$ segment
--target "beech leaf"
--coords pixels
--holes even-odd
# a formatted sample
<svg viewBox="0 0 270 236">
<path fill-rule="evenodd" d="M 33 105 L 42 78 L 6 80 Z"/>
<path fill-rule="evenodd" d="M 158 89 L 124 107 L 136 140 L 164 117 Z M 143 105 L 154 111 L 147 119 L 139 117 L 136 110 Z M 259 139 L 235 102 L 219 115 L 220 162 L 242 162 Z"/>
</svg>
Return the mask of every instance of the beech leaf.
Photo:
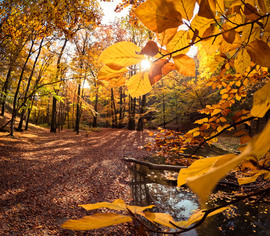
<svg viewBox="0 0 270 236">
<path fill-rule="evenodd" d="M 158 53 L 159 49 L 156 42 L 155 42 L 151 40 L 147 42 L 145 46 L 142 50 L 140 54 L 149 55 L 147 56 L 152 56 L 152 57 L 156 55 Z"/>
<path fill-rule="evenodd" d="M 257 64 L 264 67 L 270 67 L 270 47 L 264 41 L 260 40 L 256 40 L 248 44 L 246 48 L 248 53 L 250 56 L 252 61 Z"/>
<path fill-rule="evenodd" d="M 118 68 L 123 67 L 127 67 L 136 64 L 140 63 L 145 58 L 144 56 L 139 54 L 141 50 L 138 46 L 131 42 L 119 42 L 117 43 L 112 45 L 105 49 L 101 54 L 99 58 L 99 61 L 106 65 L 110 67 L 110 65 L 118 66 Z"/>
<path fill-rule="evenodd" d="M 106 65 L 104 65 L 100 70 L 98 74 L 98 79 L 101 80 L 110 80 L 116 78 L 122 77 L 124 74 L 128 72 L 128 69 L 124 67 L 119 70 L 117 70 L 113 69 Z"/>
<path fill-rule="evenodd" d="M 181 54 L 173 58 L 177 71 L 181 74 L 187 76 L 195 76 L 195 64 L 194 60 L 190 57 L 184 54 Z"/>
<path fill-rule="evenodd" d="M 151 85 L 155 84 L 157 82 L 161 79 L 162 75 L 162 69 L 165 64 L 169 62 L 168 61 L 167 59 L 161 59 L 153 63 L 152 64 L 149 70 L 149 78 Z"/>
<path fill-rule="evenodd" d="M 270 108 L 270 83 L 269 83 L 265 85 L 260 89 L 255 92 L 253 96 L 253 106 L 251 111 L 251 115 L 257 117 L 262 118 Z"/>
<path fill-rule="evenodd" d="M 144 72 L 139 72 L 141 73 L 138 73 L 133 76 L 128 80 L 127 85 L 128 90 L 131 97 L 138 97 L 143 95 L 146 94 L 151 91 L 152 87 L 149 79 L 148 73 Z"/>
<path fill-rule="evenodd" d="M 160 33 L 170 28 L 175 28 L 182 24 L 182 16 L 177 10 L 173 1 L 161 0 L 147 0 L 138 6 L 135 11 L 135 14 L 142 23 L 149 29 L 154 32 L 159 33 Z"/>
<path fill-rule="evenodd" d="M 100 228 L 109 226 L 119 224 L 126 222 L 131 222 L 132 218 L 128 216 L 121 215 L 113 213 L 99 213 L 92 215 L 83 217 L 83 218 L 76 220 L 69 220 L 65 222 L 62 226 L 62 228 L 74 230 L 88 230 Z"/>
</svg>

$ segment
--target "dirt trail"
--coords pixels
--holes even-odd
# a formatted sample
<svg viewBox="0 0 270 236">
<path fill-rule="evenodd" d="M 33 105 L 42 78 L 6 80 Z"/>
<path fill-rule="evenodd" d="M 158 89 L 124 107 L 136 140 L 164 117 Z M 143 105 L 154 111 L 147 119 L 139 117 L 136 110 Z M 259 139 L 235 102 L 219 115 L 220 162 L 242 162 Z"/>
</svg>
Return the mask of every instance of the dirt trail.
<svg viewBox="0 0 270 236">
<path fill-rule="evenodd" d="M 81 204 L 92 203 L 103 201 L 111 201 L 117 198 L 122 198 L 126 203 L 130 202 L 129 173 L 127 165 L 121 161 L 122 156 L 141 157 L 148 154 L 144 151 L 137 148 L 144 144 L 147 133 L 126 130 L 104 129 L 100 132 L 82 133 L 78 135 L 71 131 L 64 131 L 54 134 L 45 129 L 37 129 L 34 131 L 17 134 L 17 139 L 8 138 L 6 133 L 0 133 L 0 235 L 86 235 L 83 233 L 75 233 L 71 231 L 61 229 L 60 225 L 67 219 L 81 217 L 87 213 L 77 205 Z M 89 231 L 87 235 L 131 235 L 132 226 L 125 224 L 94 231 Z"/>
</svg>

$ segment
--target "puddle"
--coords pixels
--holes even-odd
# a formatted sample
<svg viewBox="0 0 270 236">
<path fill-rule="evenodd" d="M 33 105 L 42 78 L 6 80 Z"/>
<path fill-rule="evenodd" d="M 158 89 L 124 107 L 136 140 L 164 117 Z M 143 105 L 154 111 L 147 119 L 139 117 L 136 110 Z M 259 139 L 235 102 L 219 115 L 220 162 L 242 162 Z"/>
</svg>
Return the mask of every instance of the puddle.
<svg viewBox="0 0 270 236">
<path fill-rule="evenodd" d="M 131 171 L 132 179 L 131 186 L 132 192 L 132 196 L 134 200 L 132 204 L 137 205 L 144 206 L 153 204 L 156 205 L 155 211 L 160 212 L 167 213 L 173 216 L 174 220 L 178 221 L 187 220 L 189 217 L 199 206 L 196 196 L 186 188 L 181 188 L 177 190 L 176 185 L 176 181 L 165 179 L 164 171 L 152 170 L 148 169 L 147 167 L 134 164 Z M 250 236 L 270 236 L 270 213 L 270 204 L 263 203 L 253 206 L 240 202 L 236 208 L 225 214 L 222 213 L 207 219 L 202 225 L 195 229 L 181 234 L 185 236 L 220 236 L 218 235 L 235 236 L 241 235 Z M 161 159 L 149 160 L 154 163 L 162 163 L 162 157 Z M 217 154 L 219 155 L 225 154 L 221 152 Z M 155 236 L 159 234 L 151 234 Z"/>
</svg>

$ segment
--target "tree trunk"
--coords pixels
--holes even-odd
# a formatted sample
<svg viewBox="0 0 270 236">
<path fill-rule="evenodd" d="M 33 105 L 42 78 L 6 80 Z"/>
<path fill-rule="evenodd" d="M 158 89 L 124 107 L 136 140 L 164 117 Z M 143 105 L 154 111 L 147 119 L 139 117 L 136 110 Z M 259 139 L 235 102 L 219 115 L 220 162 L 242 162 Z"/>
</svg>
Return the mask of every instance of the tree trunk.
<svg viewBox="0 0 270 236">
<path fill-rule="evenodd" d="M 52 132 L 56 133 L 56 119 L 57 115 L 56 117 L 57 109 L 57 101 L 55 97 L 53 97 L 52 113 L 51 122 L 51 127 L 50 132 Z M 61 51 L 58 57 L 57 63 L 56 80 L 57 81 L 59 76 L 60 70 L 60 64 L 63 53 L 67 43 L 68 39 L 65 39 L 63 46 L 62 45 Z M 57 95 L 57 90 L 56 93 Z"/>
<path fill-rule="evenodd" d="M 123 113 L 123 90 L 122 86 L 119 88 L 120 92 L 120 101 L 119 116 L 119 121 L 118 128 L 123 128 L 123 116 L 124 118 Z"/>
<path fill-rule="evenodd" d="M 135 130 L 135 117 L 136 109 L 135 111 L 136 105 L 136 98 L 131 98 L 131 96 L 129 96 L 129 114 L 128 129 L 131 130 Z"/>
<path fill-rule="evenodd" d="M 37 62 L 40 55 L 41 50 L 42 48 L 42 44 L 44 40 L 44 38 L 41 39 L 43 40 L 41 40 L 37 55 L 34 62 L 31 72 L 31 73 L 28 80 L 27 86 L 25 92 L 25 94 L 21 107 L 25 106 L 26 103 L 28 99 L 27 95 L 30 87 L 31 82 L 34 72 L 36 65 Z M 21 131 L 22 131 L 23 121 L 26 109 L 27 108 L 23 108 L 22 112 L 21 113 L 20 121 L 18 126 L 18 130 Z"/>
<path fill-rule="evenodd" d="M 56 125 L 57 109 L 57 101 L 55 97 L 53 96 L 52 110 L 51 123 L 51 127 L 50 132 L 52 132 L 56 133 L 57 125 Z"/>
<path fill-rule="evenodd" d="M 80 118 L 80 98 L 81 88 L 81 84 L 79 84 L 78 87 L 77 102 L 76 118 L 75 129 L 77 135 L 79 134 L 79 130 Z"/>
<path fill-rule="evenodd" d="M 29 106 L 26 119 L 25 130 L 28 130 L 28 127 L 31 113 L 33 105 L 35 98 L 34 100 L 35 96 L 32 97 L 30 108 Z"/>
<path fill-rule="evenodd" d="M 10 67 L 7 74 L 6 79 L 3 86 L 2 91 L 1 97 L 2 107 L 1 112 L 1 116 L 4 116 L 5 110 L 5 106 L 7 94 L 10 82 L 10 78 L 12 70 L 12 67 Z"/>
<path fill-rule="evenodd" d="M 94 109 L 96 113 L 98 112 L 97 107 L 98 109 L 98 91 L 96 90 L 95 98 L 95 102 Z M 92 127 L 97 127 L 97 114 L 94 114 Z"/>
<path fill-rule="evenodd" d="M 142 98 L 140 109 L 140 118 L 138 120 L 137 131 L 143 131 L 144 127 L 144 123 L 143 116 L 145 112 L 146 100 L 146 95 L 143 95 Z"/>
<path fill-rule="evenodd" d="M 18 82 L 16 91 L 14 95 L 13 106 L 12 116 L 11 120 L 10 133 L 11 136 L 14 136 L 14 125 L 17 113 L 17 109 L 16 107 L 17 103 L 17 99 L 19 92 L 20 87 L 23 77 L 24 72 L 29 59 L 32 53 L 33 45 L 34 47 L 34 41 L 36 40 L 32 40 L 32 43 L 30 47 L 28 55 L 22 68 L 22 69 L 19 80 Z"/>
</svg>

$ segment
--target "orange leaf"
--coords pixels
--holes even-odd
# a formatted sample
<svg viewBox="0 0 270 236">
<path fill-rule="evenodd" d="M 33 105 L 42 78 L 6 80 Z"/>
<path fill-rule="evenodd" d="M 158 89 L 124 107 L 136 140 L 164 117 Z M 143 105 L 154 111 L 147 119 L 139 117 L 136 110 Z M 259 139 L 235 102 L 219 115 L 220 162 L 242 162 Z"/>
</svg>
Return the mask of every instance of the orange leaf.
<svg viewBox="0 0 270 236">
<path fill-rule="evenodd" d="M 162 68 L 167 62 L 168 64 L 168 60 L 166 59 L 162 59 L 157 61 L 152 64 L 149 70 L 149 78 L 151 85 L 155 84 L 157 82 L 161 79 L 162 75 Z"/>
<path fill-rule="evenodd" d="M 244 136 L 240 138 L 240 142 L 242 145 L 248 143 L 251 139 L 252 138 L 248 136 Z"/>
<path fill-rule="evenodd" d="M 178 28 L 170 28 L 168 29 L 167 29 L 163 32 L 161 34 L 157 34 L 158 39 L 161 46 L 166 46 L 174 36 L 176 33 Z"/>
<path fill-rule="evenodd" d="M 140 54 L 144 54 L 149 56 L 153 56 L 152 57 L 156 55 L 158 53 L 159 49 L 156 42 L 155 42 L 151 40 L 147 42 L 145 46 L 142 50 Z"/>
<path fill-rule="evenodd" d="M 162 75 L 167 75 L 170 71 L 175 70 L 176 70 L 176 67 L 174 63 L 169 62 L 165 64 L 162 68 Z"/>
<path fill-rule="evenodd" d="M 247 45 L 247 51 L 251 58 L 253 62 L 259 65 L 266 67 L 270 67 L 270 47 L 264 41 L 260 40 L 257 40 L 253 41 Z"/>
<path fill-rule="evenodd" d="M 159 33 L 160 33 L 170 28 L 175 28 L 182 24 L 182 17 L 181 15 L 176 9 L 174 2 L 165 0 L 147 0 L 138 6 L 135 11 L 135 14 L 142 23 L 149 29 L 154 32 Z"/>
<path fill-rule="evenodd" d="M 225 24 L 221 27 L 223 27 L 223 30 L 222 35 L 225 41 L 231 44 L 234 42 L 236 35 L 236 31 L 234 30 L 230 30 L 228 26 Z"/>
<path fill-rule="evenodd" d="M 213 2 L 216 2 L 213 0 L 201 0 L 199 6 L 200 6 L 199 9 L 198 15 L 202 17 L 208 18 L 209 19 L 213 18 L 214 14 L 213 11 L 215 11 L 215 7 Z"/>
<path fill-rule="evenodd" d="M 179 73 L 186 76 L 195 76 L 195 64 L 194 60 L 190 57 L 184 54 L 180 54 L 179 56 L 173 57 L 173 59 L 175 63 L 176 68 Z"/>
</svg>

